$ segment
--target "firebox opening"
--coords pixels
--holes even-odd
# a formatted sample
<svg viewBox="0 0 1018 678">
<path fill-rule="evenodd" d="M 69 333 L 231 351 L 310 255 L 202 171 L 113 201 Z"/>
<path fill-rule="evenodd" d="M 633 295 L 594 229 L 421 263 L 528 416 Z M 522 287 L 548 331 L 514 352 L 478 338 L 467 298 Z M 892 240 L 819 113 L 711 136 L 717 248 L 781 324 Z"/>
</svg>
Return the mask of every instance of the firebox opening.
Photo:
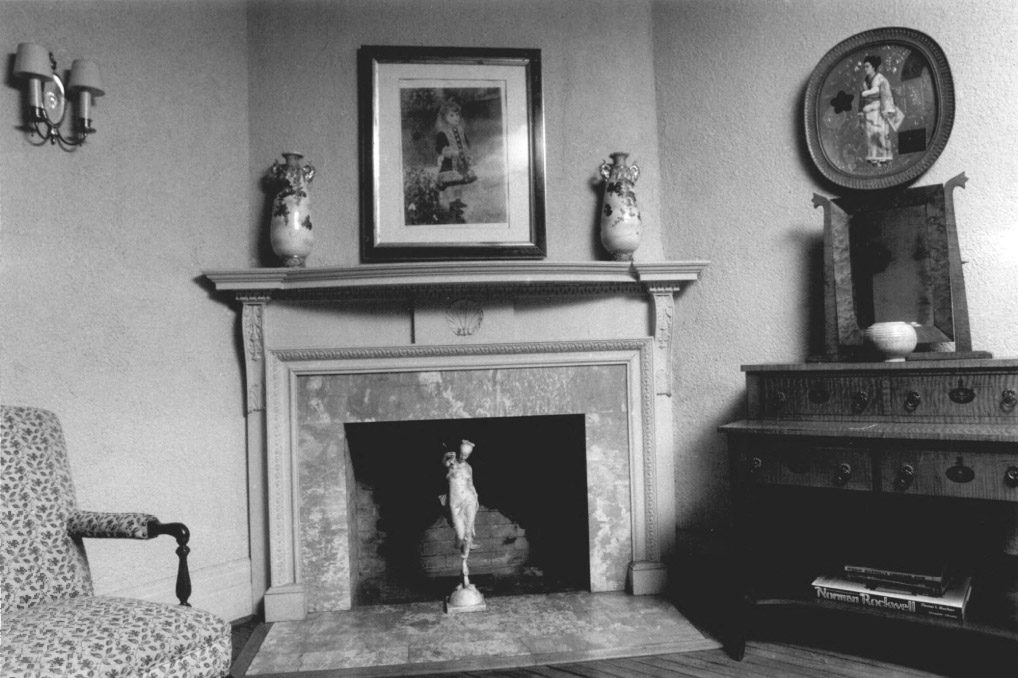
<svg viewBox="0 0 1018 678">
<path fill-rule="evenodd" d="M 468 561 L 471 581 L 487 596 L 590 589 L 585 420 L 583 415 L 544 416 L 357 423 L 345 425 L 356 488 L 356 558 L 353 602 L 354 606 L 443 599 L 460 580 L 461 560 L 448 514 L 439 499 L 448 489 L 442 458 L 446 451 L 455 451 L 464 438 L 476 444 L 470 459 L 480 506 L 476 520 L 476 542 Z"/>
</svg>

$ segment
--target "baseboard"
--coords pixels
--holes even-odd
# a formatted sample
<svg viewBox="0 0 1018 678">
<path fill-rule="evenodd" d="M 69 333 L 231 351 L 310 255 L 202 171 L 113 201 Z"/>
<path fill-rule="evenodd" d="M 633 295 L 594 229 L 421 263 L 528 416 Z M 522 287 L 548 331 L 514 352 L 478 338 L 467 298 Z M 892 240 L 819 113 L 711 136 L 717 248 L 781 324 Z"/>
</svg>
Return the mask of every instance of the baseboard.
<svg viewBox="0 0 1018 678">
<path fill-rule="evenodd" d="M 239 619 L 255 613 L 251 598 L 251 560 L 244 558 L 190 571 L 192 586 L 192 595 L 189 602 L 194 607 L 210 611 L 226 620 Z M 175 576 L 149 582 L 144 585 L 114 590 L 96 591 L 97 594 L 140 599 L 153 602 L 178 603 L 174 594 Z"/>
</svg>

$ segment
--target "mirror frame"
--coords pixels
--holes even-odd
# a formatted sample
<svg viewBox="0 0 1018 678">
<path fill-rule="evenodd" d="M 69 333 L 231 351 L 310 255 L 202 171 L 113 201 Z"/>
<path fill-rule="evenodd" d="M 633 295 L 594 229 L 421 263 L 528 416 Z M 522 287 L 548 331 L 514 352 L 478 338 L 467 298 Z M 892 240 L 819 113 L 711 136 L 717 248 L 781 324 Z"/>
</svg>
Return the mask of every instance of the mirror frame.
<svg viewBox="0 0 1018 678">
<path fill-rule="evenodd" d="M 965 288 L 952 197 L 953 188 L 965 186 L 968 179 L 963 172 L 942 185 L 925 186 L 882 194 L 870 194 L 832 199 L 813 194 L 813 206 L 824 208 L 825 342 L 827 356 L 833 359 L 858 359 L 866 354 L 857 306 L 874 303 L 872 298 L 862 298 L 866 288 L 854 279 L 851 228 L 853 216 L 882 211 L 888 216 L 904 207 L 925 207 L 924 227 L 931 229 L 930 238 L 940 238 L 935 247 L 929 247 L 923 266 L 932 273 L 927 290 L 932 311 L 932 322 L 916 325 L 921 350 L 930 350 L 929 344 L 954 342 L 955 353 L 972 352 Z"/>
</svg>

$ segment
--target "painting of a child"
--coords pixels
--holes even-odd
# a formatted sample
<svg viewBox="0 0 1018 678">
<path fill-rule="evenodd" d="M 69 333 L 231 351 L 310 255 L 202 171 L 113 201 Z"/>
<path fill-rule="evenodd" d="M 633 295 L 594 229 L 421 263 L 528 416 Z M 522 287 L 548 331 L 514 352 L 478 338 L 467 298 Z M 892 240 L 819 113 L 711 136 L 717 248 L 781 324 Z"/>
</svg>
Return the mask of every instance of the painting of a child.
<svg viewBox="0 0 1018 678">
<path fill-rule="evenodd" d="M 506 163 L 506 145 L 504 125 L 504 89 L 497 87 L 471 87 L 467 88 L 408 88 L 401 90 L 401 116 L 403 131 L 404 209 L 406 225 L 439 225 L 463 223 L 504 223 L 507 214 Z"/>
</svg>

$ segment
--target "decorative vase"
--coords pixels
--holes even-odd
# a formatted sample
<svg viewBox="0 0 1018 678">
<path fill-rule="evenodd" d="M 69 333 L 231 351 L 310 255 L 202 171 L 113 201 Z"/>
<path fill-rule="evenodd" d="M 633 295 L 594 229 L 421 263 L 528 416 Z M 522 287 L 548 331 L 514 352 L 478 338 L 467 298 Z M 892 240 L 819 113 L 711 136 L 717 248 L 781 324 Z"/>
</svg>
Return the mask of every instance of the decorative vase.
<svg viewBox="0 0 1018 678">
<path fill-rule="evenodd" d="M 300 153 L 287 152 L 282 154 L 286 162 L 275 161 L 269 171 L 269 177 L 278 187 L 278 191 L 273 199 L 270 226 L 270 240 L 273 251 L 281 258 L 284 266 L 291 267 L 303 267 L 307 256 L 310 254 L 314 241 L 311 221 L 308 188 L 315 175 L 315 168 L 309 164 L 301 163 L 303 157 Z"/>
<path fill-rule="evenodd" d="M 906 356 L 917 347 L 917 335 L 913 326 L 906 322 L 900 321 L 875 323 L 864 330 L 864 336 L 884 357 L 884 362 L 899 362 L 904 361 Z"/>
<path fill-rule="evenodd" d="M 640 173 L 638 165 L 625 163 L 629 153 L 615 152 L 610 154 L 612 162 L 603 162 L 600 167 L 600 174 L 604 181 L 604 188 L 601 212 L 600 235 L 602 244 L 615 261 L 628 261 L 633 259 L 633 254 L 639 246 L 641 237 L 641 221 L 634 188 Z"/>
</svg>

